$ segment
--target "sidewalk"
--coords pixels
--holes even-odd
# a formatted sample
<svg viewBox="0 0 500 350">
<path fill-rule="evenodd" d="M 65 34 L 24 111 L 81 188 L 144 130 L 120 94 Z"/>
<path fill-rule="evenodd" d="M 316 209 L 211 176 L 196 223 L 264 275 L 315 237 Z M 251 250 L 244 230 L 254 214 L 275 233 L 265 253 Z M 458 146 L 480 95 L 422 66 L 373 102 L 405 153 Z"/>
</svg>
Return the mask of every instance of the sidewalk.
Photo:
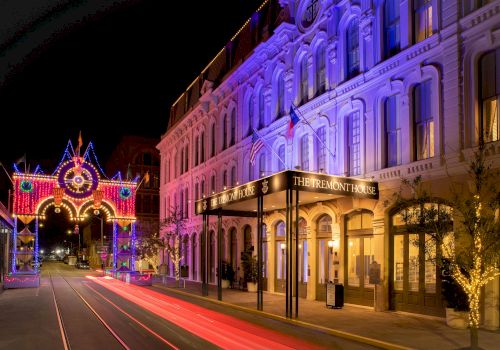
<svg viewBox="0 0 500 350">
<path fill-rule="evenodd" d="M 368 308 L 351 305 L 346 305 L 341 309 L 327 309 L 324 302 L 299 299 L 299 319 L 286 321 L 351 339 L 356 339 L 368 343 L 370 338 L 376 340 L 414 349 L 427 349 L 431 347 L 435 349 L 453 349 L 466 348 L 469 344 L 469 331 L 453 329 L 445 325 L 445 319 L 399 312 L 376 312 Z M 184 289 L 182 281 L 179 288 L 174 279 L 170 278 L 163 282 L 161 278 L 154 280 L 154 286 L 164 289 L 170 292 L 187 295 L 201 299 L 217 302 L 217 286 L 209 285 L 209 297 L 201 297 L 201 283 L 186 280 Z M 239 308 L 244 308 L 251 313 L 262 313 L 256 310 L 256 294 L 233 289 L 223 289 L 222 299 L 224 304 Z M 271 318 L 285 319 L 285 295 L 264 293 L 264 313 Z M 482 349 L 500 349 L 500 331 L 479 330 L 479 344 Z M 391 348 L 389 344 L 386 348 Z"/>
</svg>

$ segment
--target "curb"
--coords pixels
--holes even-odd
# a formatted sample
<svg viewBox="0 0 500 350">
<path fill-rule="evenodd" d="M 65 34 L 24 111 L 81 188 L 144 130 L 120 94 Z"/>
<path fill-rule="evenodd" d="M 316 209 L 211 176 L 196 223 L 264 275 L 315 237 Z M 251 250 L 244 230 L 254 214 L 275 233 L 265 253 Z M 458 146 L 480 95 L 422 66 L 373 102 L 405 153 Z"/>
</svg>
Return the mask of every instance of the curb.
<svg viewBox="0 0 500 350">
<path fill-rule="evenodd" d="M 332 335 L 370 345 L 389 350 L 409 350 L 414 349 L 407 347 L 391 343 L 346 332 L 298 320 L 288 318 L 270 313 L 249 308 L 205 297 L 156 284 L 152 286 L 158 288 L 177 294 L 190 297 L 220 305 L 225 306 L 238 310 L 262 316 L 287 323 L 325 332 Z"/>
</svg>

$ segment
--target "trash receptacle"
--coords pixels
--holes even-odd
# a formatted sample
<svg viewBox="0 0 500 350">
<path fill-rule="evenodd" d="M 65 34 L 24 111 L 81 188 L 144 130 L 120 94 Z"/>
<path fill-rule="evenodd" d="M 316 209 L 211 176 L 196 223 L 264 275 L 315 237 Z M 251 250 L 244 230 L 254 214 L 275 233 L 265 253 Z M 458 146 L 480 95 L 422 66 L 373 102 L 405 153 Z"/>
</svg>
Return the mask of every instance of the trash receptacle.
<svg viewBox="0 0 500 350">
<path fill-rule="evenodd" d="M 337 283 L 329 282 L 326 285 L 327 290 L 326 293 L 326 305 L 327 307 L 336 308 L 342 308 L 344 304 L 344 287 L 341 283 Z"/>
</svg>

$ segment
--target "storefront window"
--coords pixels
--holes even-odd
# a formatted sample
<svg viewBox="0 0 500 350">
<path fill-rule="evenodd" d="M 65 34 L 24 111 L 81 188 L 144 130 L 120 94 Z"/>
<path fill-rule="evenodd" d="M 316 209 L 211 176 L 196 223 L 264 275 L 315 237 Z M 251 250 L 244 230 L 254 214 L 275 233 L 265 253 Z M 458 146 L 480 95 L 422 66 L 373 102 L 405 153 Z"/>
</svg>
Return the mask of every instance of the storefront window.
<svg viewBox="0 0 500 350">
<path fill-rule="evenodd" d="M 327 240 L 323 239 L 322 239 L 318 241 L 319 245 L 318 246 L 318 276 L 318 283 L 321 284 L 325 284 L 325 276 L 326 278 L 325 269 L 325 263 L 324 263 L 326 258 L 325 253 L 326 255 L 326 249 L 325 249 Z"/>
<path fill-rule="evenodd" d="M 348 286 L 360 286 L 360 276 L 361 272 L 360 269 L 361 265 L 360 256 L 360 238 L 349 238 L 348 241 Z"/>
<path fill-rule="evenodd" d="M 404 263 L 404 235 L 398 235 L 394 237 L 394 290 L 403 290 Z"/>
<path fill-rule="evenodd" d="M 300 244 L 299 245 L 299 274 L 301 282 L 306 283 L 308 282 L 308 278 L 307 274 L 308 268 L 308 261 L 307 257 L 308 251 L 307 240 L 302 240 Z"/>
<path fill-rule="evenodd" d="M 365 237 L 363 238 L 364 242 L 364 267 L 365 265 L 364 272 L 364 285 L 373 288 L 374 286 L 373 284 L 369 284 L 369 267 L 371 263 L 375 260 L 375 252 L 373 238 L 371 237 Z"/>
<path fill-rule="evenodd" d="M 408 274 L 409 291 L 419 291 L 419 251 L 418 234 L 410 234 L 409 237 L 409 276 Z"/>
<path fill-rule="evenodd" d="M 285 279 L 285 249 L 282 249 L 280 243 L 278 243 L 276 248 L 277 250 L 276 254 L 277 258 L 277 264 L 276 268 L 277 272 L 277 279 Z"/>
<path fill-rule="evenodd" d="M 425 248 L 426 246 L 425 253 L 425 292 L 430 293 L 436 293 L 436 266 L 435 262 L 436 258 L 436 246 L 435 242 L 430 235 L 426 234 L 425 237 Z"/>
</svg>

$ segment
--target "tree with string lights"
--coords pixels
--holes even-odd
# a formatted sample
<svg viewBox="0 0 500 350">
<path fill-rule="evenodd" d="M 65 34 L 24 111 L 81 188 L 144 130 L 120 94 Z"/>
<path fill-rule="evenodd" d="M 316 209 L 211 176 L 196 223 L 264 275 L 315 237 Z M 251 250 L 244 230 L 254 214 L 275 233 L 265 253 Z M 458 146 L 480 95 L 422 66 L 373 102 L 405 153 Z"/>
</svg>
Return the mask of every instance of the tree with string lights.
<svg viewBox="0 0 500 350">
<path fill-rule="evenodd" d="M 181 246 L 186 229 L 186 220 L 183 210 L 176 206 L 174 206 L 169 209 L 168 216 L 163 219 L 160 223 L 160 231 L 164 239 L 164 246 L 167 251 L 174 266 L 175 272 L 175 277 L 176 281 L 180 281 L 180 263 L 183 258 Z"/>
<path fill-rule="evenodd" d="M 432 255 L 435 262 L 441 270 L 446 269 L 453 280 L 466 294 L 469 312 L 470 349 L 479 349 L 478 331 L 480 323 L 480 304 L 482 288 L 500 274 L 500 194 L 498 183 L 499 174 L 486 159 L 484 143 L 482 141 L 470 162 L 468 168 L 469 179 L 468 186 L 451 185 L 452 201 L 439 203 L 419 177 L 412 180 L 403 179 L 402 186 L 396 197 L 396 206 L 408 232 L 417 234 L 424 233 L 426 238 L 424 243 L 426 258 Z M 420 242 L 411 242 L 417 246 Z"/>
</svg>

